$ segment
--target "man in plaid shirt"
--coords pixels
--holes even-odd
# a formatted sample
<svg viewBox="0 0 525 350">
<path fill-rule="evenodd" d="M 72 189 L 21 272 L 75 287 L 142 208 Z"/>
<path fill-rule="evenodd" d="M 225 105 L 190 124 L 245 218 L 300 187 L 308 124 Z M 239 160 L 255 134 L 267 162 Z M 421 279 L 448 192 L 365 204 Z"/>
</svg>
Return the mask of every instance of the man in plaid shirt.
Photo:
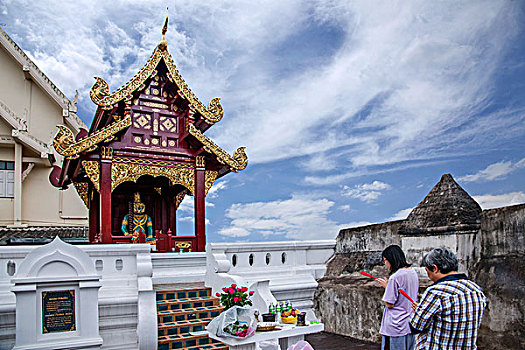
<svg viewBox="0 0 525 350">
<path fill-rule="evenodd" d="M 435 283 L 426 289 L 419 304 L 415 309 L 415 314 L 410 322 L 412 332 L 418 334 L 415 349 L 433 350 L 454 349 L 476 349 L 476 343 L 477 335 L 486 303 L 486 298 L 478 285 L 468 279 L 466 275 L 458 272 L 458 261 L 455 255 L 447 248 L 436 248 L 424 256 L 422 265 L 425 267 L 428 277 Z"/>
</svg>

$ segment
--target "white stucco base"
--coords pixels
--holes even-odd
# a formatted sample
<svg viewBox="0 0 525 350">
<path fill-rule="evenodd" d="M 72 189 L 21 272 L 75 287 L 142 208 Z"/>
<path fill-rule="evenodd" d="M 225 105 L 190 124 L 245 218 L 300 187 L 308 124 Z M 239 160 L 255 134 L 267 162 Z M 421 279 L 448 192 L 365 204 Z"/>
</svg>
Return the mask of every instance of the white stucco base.
<svg viewBox="0 0 525 350">
<path fill-rule="evenodd" d="M 256 307 L 264 312 L 270 302 L 291 300 L 296 307 L 304 310 L 312 308 L 313 295 L 317 286 L 316 280 L 324 275 L 327 261 L 333 254 L 336 241 L 309 241 L 304 242 L 276 242 L 229 244 L 209 244 L 206 253 L 151 253 L 151 246 L 146 244 L 82 245 L 76 246 L 86 254 L 92 261 L 83 263 L 91 266 L 99 277 L 101 286 L 98 293 L 98 330 L 103 341 L 100 349 L 155 349 L 157 345 L 157 318 L 154 285 L 203 282 L 215 291 L 231 283 L 250 286 L 256 293 L 253 298 Z M 0 349 L 10 349 L 15 345 L 16 333 L 16 299 L 13 290 L 18 271 L 25 258 L 38 247 L 30 246 L 0 246 Z M 232 264 L 233 255 L 236 255 L 236 265 Z"/>
</svg>

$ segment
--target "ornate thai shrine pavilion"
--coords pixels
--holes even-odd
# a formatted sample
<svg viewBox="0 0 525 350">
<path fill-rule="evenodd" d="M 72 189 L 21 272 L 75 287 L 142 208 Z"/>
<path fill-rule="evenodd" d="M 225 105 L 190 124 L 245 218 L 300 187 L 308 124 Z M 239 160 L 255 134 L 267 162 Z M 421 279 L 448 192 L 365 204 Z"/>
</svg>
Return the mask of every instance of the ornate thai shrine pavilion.
<svg viewBox="0 0 525 350">
<path fill-rule="evenodd" d="M 134 236 L 125 234 L 133 232 L 132 222 L 140 226 L 136 219 L 142 213 L 134 211 L 141 202 L 148 220 L 148 228 L 155 232 L 158 251 L 188 250 L 205 251 L 205 197 L 215 180 L 231 172 L 236 172 L 246 168 L 248 160 L 243 147 L 239 147 L 232 156 L 226 152 L 205 135 L 206 130 L 223 118 L 223 109 L 218 98 L 213 98 L 207 107 L 194 95 L 180 74 L 167 48 L 165 37 L 168 21 L 166 17 L 161 40 L 146 63 L 130 81 L 112 93 L 104 80 L 98 77 L 90 92 L 91 100 L 98 105 L 90 130 L 81 132 L 74 138 L 72 132 L 64 126 L 60 126 L 53 143 L 56 151 L 65 157 L 61 168 L 56 168 L 50 177 L 51 182 L 61 189 L 73 184 L 89 210 L 89 242 L 94 243 L 122 243 L 134 241 Z M 195 236 L 177 236 L 176 212 L 179 205 L 186 195 L 194 196 Z M 142 242 L 149 234 L 144 226 L 138 241 Z"/>
</svg>

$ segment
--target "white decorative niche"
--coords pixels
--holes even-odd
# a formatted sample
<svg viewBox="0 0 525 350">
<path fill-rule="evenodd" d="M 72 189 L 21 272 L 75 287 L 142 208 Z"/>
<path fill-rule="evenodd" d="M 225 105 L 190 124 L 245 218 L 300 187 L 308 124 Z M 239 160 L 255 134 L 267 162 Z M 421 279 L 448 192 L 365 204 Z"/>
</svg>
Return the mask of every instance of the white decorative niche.
<svg viewBox="0 0 525 350">
<path fill-rule="evenodd" d="M 12 290 L 16 296 L 16 341 L 14 349 L 101 349 L 102 339 L 99 334 L 98 317 L 98 291 L 101 286 L 100 278 L 90 257 L 79 248 L 64 242 L 57 236 L 51 243 L 37 248 L 30 252 L 22 262 L 12 280 L 14 284 Z"/>
</svg>

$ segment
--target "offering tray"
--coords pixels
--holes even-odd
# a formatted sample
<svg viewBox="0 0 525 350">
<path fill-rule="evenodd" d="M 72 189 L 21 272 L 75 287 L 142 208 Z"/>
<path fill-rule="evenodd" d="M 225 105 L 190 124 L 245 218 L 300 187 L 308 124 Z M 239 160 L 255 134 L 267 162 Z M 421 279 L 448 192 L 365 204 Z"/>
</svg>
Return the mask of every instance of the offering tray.
<svg viewBox="0 0 525 350">
<path fill-rule="evenodd" d="M 257 324 L 257 328 L 256 331 L 269 331 L 276 330 L 276 328 L 279 324 L 276 322 L 260 322 Z"/>
</svg>

